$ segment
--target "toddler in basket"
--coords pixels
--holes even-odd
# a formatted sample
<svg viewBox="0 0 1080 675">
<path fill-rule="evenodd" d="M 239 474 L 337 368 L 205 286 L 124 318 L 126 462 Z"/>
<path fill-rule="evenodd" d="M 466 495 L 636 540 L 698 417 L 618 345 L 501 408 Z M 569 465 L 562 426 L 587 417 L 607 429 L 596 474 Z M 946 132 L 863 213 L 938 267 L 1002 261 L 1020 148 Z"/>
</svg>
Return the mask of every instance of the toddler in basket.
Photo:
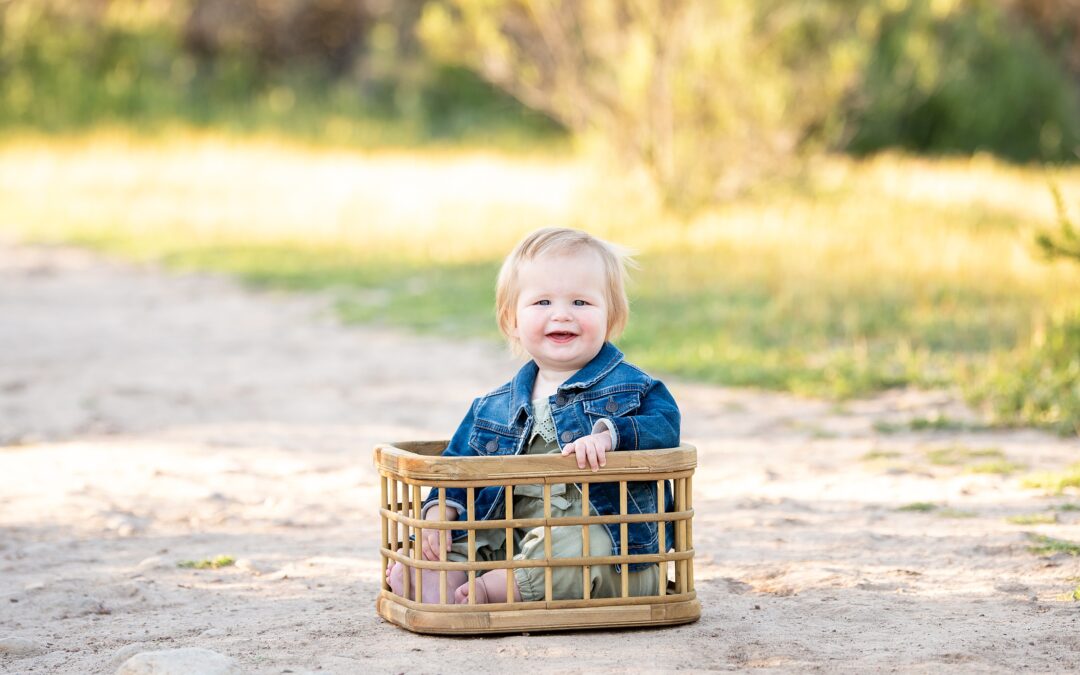
<svg viewBox="0 0 1080 675">
<path fill-rule="evenodd" d="M 443 454 L 447 456 L 503 456 L 558 453 L 595 471 L 604 466 L 609 451 L 667 448 L 679 445 L 681 413 L 665 385 L 624 360 L 622 353 L 609 342 L 623 330 L 629 314 L 624 284 L 628 257 L 617 248 L 582 231 L 547 227 L 525 237 L 505 260 L 497 280 L 496 305 L 498 325 L 516 352 L 532 357 L 508 383 L 475 400 Z M 545 576 L 543 567 L 492 570 L 475 579 L 475 603 L 507 601 L 507 573 L 512 573 L 511 590 L 515 601 L 545 600 Z M 513 499 L 513 518 L 544 518 L 543 493 L 541 485 L 516 485 L 509 496 L 501 485 L 476 489 L 474 499 L 476 520 L 504 519 L 504 499 Z M 553 600 L 582 598 L 584 580 L 581 566 L 552 567 Z M 551 517 L 582 516 L 582 494 L 577 484 L 551 485 Z M 512 543 L 515 560 L 545 559 L 544 528 L 515 529 Z M 590 525 L 588 556 L 606 556 L 621 552 L 620 526 L 616 524 Z M 581 557 L 583 545 L 581 525 L 550 528 L 552 557 Z M 618 597 L 622 591 L 618 565 L 590 566 L 590 597 Z M 619 483 L 591 483 L 588 509 L 594 516 L 620 513 Z M 507 543 L 504 529 L 475 530 L 475 560 L 505 560 Z M 659 540 L 656 521 L 628 524 L 628 554 L 657 553 Z M 659 586 L 659 566 L 653 563 L 633 563 L 628 572 L 631 596 L 657 594 Z M 657 483 L 631 481 L 627 486 L 628 513 L 657 513 Z M 447 575 L 447 601 L 467 604 L 469 591 L 466 572 L 450 571 Z M 466 519 L 466 489 L 448 488 L 445 497 L 447 519 Z M 456 531 L 445 537 L 448 561 L 468 560 L 467 532 Z M 420 543 L 424 560 L 440 560 L 440 531 L 424 528 Z M 422 572 L 423 602 L 439 602 L 439 571 Z M 387 569 L 388 582 L 394 592 L 404 596 L 403 565 L 397 562 Z M 422 504 L 424 519 L 439 519 L 438 489 L 433 489 Z M 664 483 L 665 511 L 673 509 L 670 484 Z M 670 522 L 665 536 L 670 548 L 674 538 Z"/>
</svg>

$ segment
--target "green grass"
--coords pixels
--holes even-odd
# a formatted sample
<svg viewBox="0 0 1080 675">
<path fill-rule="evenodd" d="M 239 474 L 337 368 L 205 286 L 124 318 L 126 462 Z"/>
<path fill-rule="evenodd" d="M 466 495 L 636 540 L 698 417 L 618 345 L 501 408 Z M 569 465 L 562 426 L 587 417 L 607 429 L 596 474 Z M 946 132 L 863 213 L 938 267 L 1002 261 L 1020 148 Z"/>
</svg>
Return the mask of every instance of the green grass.
<svg viewBox="0 0 1080 675">
<path fill-rule="evenodd" d="M 1032 337 L 1015 349 L 993 356 L 985 370 L 971 379 L 966 389 L 969 400 L 983 408 L 991 420 L 1000 425 L 1034 424 L 1054 430 L 1063 435 L 1080 434 L 1080 307 L 1056 312 L 1040 322 Z"/>
<path fill-rule="evenodd" d="M 897 508 L 897 511 L 904 512 L 917 512 L 924 513 L 934 511 L 939 508 L 936 504 L 928 502 L 913 502 Z"/>
<path fill-rule="evenodd" d="M 231 566 L 235 564 L 235 560 L 232 556 L 220 555 L 214 558 L 209 558 L 198 560 L 186 560 L 178 562 L 177 566 L 181 568 L 192 569 L 216 569 Z"/>
<path fill-rule="evenodd" d="M 883 460 L 891 460 L 901 457 L 901 453 L 894 451 L 873 450 L 866 453 L 860 457 L 861 460 L 869 462 Z"/>
<path fill-rule="evenodd" d="M 907 427 L 913 431 L 974 431 L 985 430 L 987 426 L 981 423 L 957 420 L 949 417 L 943 414 L 939 414 L 931 417 L 916 417 L 908 422 Z"/>
<path fill-rule="evenodd" d="M 1072 503 L 1065 503 L 1052 507 L 1057 510 L 1063 512 L 1071 512 L 1080 511 L 1080 504 Z"/>
<path fill-rule="evenodd" d="M 971 474 L 986 474 L 1009 475 L 1026 468 L 1026 465 L 1004 460 L 981 462 L 964 466 L 964 472 Z"/>
<path fill-rule="evenodd" d="M 1022 486 L 1027 488 L 1040 489 L 1050 494 L 1061 494 L 1069 487 L 1075 488 L 1080 487 L 1080 463 L 1076 463 L 1061 471 L 1047 471 L 1034 473 L 1024 477 L 1021 481 Z"/>
<path fill-rule="evenodd" d="M 983 423 L 958 420 L 942 414 L 931 416 L 918 416 L 902 423 L 883 421 L 876 421 L 873 425 L 873 429 L 879 433 L 886 434 L 893 434 L 905 431 L 982 431 L 990 428 L 987 424 Z"/>
<path fill-rule="evenodd" d="M 974 460 L 1004 460 L 1004 453 L 999 448 L 969 448 L 962 446 L 957 445 L 927 450 L 926 455 L 931 464 L 941 466 L 958 466 Z"/>
<path fill-rule="evenodd" d="M 1009 461 L 1001 450 L 997 448 L 970 448 L 960 445 L 955 445 L 927 450 L 925 454 L 931 464 L 937 466 L 962 467 L 964 473 L 975 474 L 991 474 L 1008 475 L 1024 468 L 1023 465 Z"/>
<path fill-rule="evenodd" d="M 1053 513 L 1036 513 L 1032 514 L 1023 514 L 1010 516 L 1005 519 L 1009 524 L 1022 525 L 1053 524 L 1058 522 L 1057 515 Z"/>
<path fill-rule="evenodd" d="M 1080 556 L 1080 544 L 1043 535 L 1029 534 L 1029 538 L 1033 543 L 1029 548 L 1029 552 L 1042 556 L 1048 556 L 1060 553 L 1064 553 L 1073 556 Z"/>
<path fill-rule="evenodd" d="M 964 519 L 978 517 L 976 512 L 947 508 L 949 509 L 943 509 L 937 512 L 938 516 L 943 518 L 958 519 Z"/>
<path fill-rule="evenodd" d="M 873 430 L 882 434 L 894 434 L 905 430 L 909 427 L 905 424 L 895 423 L 882 420 L 877 420 L 872 425 Z"/>
</svg>

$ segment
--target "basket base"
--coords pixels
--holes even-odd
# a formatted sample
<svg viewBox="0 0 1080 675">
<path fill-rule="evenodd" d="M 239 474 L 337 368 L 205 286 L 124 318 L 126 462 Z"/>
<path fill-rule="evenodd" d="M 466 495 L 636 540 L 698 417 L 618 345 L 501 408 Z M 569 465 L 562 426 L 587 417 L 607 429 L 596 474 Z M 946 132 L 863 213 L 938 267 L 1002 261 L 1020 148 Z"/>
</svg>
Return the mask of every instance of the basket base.
<svg viewBox="0 0 1080 675">
<path fill-rule="evenodd" d="M 675 602 L 651 604 L 574 608 L 452 612 L 432 611 L 409 608 L 386 596 L 377 598 L 376 608 L 379 615 L 388 621 L 413 632 L 427 634 L 478 634 L 591 629 L 674 625 L 692 622 L 700 619 L 701 605 L 696 598 Z"/>
</svg>

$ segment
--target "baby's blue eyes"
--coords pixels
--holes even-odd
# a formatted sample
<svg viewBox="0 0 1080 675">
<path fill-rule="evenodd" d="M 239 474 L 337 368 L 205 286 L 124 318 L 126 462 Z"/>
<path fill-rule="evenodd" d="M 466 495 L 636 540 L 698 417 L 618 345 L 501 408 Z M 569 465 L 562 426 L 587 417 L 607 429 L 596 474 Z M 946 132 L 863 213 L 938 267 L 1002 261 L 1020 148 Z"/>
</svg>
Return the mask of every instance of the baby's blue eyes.
<svg viewBox="0 0 1080 675">
<path fill-rule="evenodd" d="M 586 306 L 590 303 L 584 300 L 578 299 L 573 301 L 573 305 L 578 306 Z M 551 305 L 550 300 L 543 299 L 545 300 L 539 300 L 534 304 L 542 306 L 547 306 Z"/>
</svg>

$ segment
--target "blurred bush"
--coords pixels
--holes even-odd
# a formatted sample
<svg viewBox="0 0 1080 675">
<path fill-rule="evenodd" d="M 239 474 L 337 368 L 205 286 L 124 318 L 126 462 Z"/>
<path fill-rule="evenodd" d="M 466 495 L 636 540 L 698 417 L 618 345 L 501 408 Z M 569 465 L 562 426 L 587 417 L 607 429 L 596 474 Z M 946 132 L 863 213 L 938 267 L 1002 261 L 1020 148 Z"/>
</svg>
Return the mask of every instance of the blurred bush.
<svg viewBox="0 0 1080 675">
<path fill-rule="evenodd" d="M 1061 311 L 1039 321 L 1030 342 L 992 360 L 991 367 L 968 378 L 967 394 L 971 401 L 982 406 L 996 423 L 1023 424 L 1050 427 L 1063 434 L 1080 434 L 1080 310 L 1073 300 L 1072 310 Z M 1060 191 L 1054 186 L 1053 191 L 1059 222 L 1058 231 L 1044 231 L 1037 234 L 1035 242 L 1048 261 L 1065 260 L 1080 264 L 1080 229 L 1073 224 Z"/>
<path fill-rule="evenodd" d="M 993 422 L 1001 424 L 1042 426 L 1052 428 L 1063 434 L 1080 434 L 1080 310 L 1049 317 L 1036 331 L 1030 343 L 998 358 L 973 379 L 967 388 L 968 398 L 987 412 Z"/>
<path fill-rule="evenodd" d="M 1080 143 L 1080 97 L 1075 79 L 1066 71 L 1064 54 L 1066 30 L 1046 38 L 1061 45 L 1050 51 L 1031 25 L 1016 20 L 1019 9 L 1011 13 L 990 0 L 910 0 L 895 10 L 882 9 L 877 18 L 878 35 L 861 83 L 850 101 L 854 132 L 847 147 L 859 154 L 897 146 L 919 153 L 967 153 L 986 151 L 1016 161 L 1075 161 Z M 1019 3 L 1032 9 L 1040 3 L 1027 0 Z M 1060 7 L 1067 3 L 1041 3 L 1046 6 Z"/>
<path fill-rule="evenodd" d="M 801 151 L 830 147 L 864 153 L 897 146 L 921 153 L 989 151 L 1016 161 L 1075 160 L 1080 143 L 1080 94 L 1066 69 L 1067 53 L 1053 45 L 1076 40 L 1071 30 L 1042 31 L 1015 19 L 1026 16 L 1034 26 L 1056 27 L 1063 3 L 1016 0 L 1012 9 L 988 0 L 824 0 L 820 2 L 675 0 L 650 3 L 622 0 L 534 2 L 530 0 L 442 0 L 427 4 L 421 32 L 441 59 L 460 61 L 536 109 L 544 110 L 579 135 L 599 135 L 620 155 L 646 168 L 670 206 L 691 209 L 767 178 L 792 172 Z"/>
<path fill-rule="evenodd" d="M 897 146 L 917 152 L 990 152 L 1015 160 L 1075 161 L 1080 138 L 1080 0 L 615 0 L 0 0 L 0 129 L 31 128 L 54 132 L 106 123 L 158 128 L 175 121 L 235 130 L 274 130 L 335 143 L 421 142 L 449 138 L 483 138 L 504 131 L 543 142 L 567 130 L 579 138 L 601 140 L 625 166 L 645 169 L 670 207 L 685 212 L 767 180 L 799 172 L 801 157 L 824 148 L 864 153 Z"/>
<path fill-rule="evenodd" d="M 1067 68 L 1074 78 L 1080 80 L 1080 0 L 1004 0 L 1004 6 L 1006 10 L 1017 15 L 1035 28 L 1051 52 L 1061 56 Z"/>
<path fill-rule="evenodd" d="M 237 132 L 279 132 L 314 141 L 365 145 L 413 145 L 446 139 L 482 143 L 491 139 L 513 145 L 562 136 L 561 127 L 466 70 L 429 61 L 412 35 L 423 0 L 382 3 L 339 0 L 89 0 L 0 0 L 0 129 L 9 132 L 30 129 L 51 133 L 73 131 L 101 125 L 123 125 L 151 131 L 182 123 Z"/>
<path fill-rule="evenodd" d="M 822 130 L 857 73 L 860 47 L 851 29 L 850 2 L 817 3 L 684 0 L 645 3 L 626 0 L 532 2 L 528 0 L 445 0 L 428 4 L 421 26 L 422 35 L 439 59 L 459 61 L 510 92 L 531 107 L 545 111 L 578 135 L 600 137 L 618 156 L 646 169 L 669 206 L 683 211 L 738 191 L 769 175 L 784 171 L 814 130 Z"/>
<path fill-rule="evenodd" d="M 1058 231 L 1043 231 L 1036 235 L 1036 244 L 1045 257 L 1049 260 L 1061 259 L 1070 259 L 1080 265 L 1080 228 L 1073 224 L 1069 216 L 1065 202 L 1060 191 L 1056 186 L 1052 186 L 1052 191 L 1058 216 Z"/>
<path fill-rule="evenodd" d="M 347 0 L 195 0 L 183 25 L 183 42 L 187 51 L 207 60 L 216 60 L 224 57 L 250 56 L 262 70 L 292 64 L 302 64 L 333 77 L 347 73 L 362 50 L 375 23 L 375 17 L 366 3 Z"/>
</svg>

